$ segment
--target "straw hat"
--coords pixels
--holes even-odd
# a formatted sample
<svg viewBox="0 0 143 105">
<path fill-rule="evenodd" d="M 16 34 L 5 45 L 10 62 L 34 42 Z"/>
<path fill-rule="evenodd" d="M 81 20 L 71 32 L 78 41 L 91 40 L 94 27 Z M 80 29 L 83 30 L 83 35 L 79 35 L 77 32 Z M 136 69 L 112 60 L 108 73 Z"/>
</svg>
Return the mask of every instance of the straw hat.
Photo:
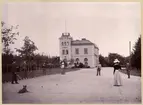
<svg viewBox="0 0 143 105">
<path fill-rule="evenodd" d="M 115 58 L 114 63 L 119 63 L 120 62 L 117 58 L 116 60 Z"/>
</svg>

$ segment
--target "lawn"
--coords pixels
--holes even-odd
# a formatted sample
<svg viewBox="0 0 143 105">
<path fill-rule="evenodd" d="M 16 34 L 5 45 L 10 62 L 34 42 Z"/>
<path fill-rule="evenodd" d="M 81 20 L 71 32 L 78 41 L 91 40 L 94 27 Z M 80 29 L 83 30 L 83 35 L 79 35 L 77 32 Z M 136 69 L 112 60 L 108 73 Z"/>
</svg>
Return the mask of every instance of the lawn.
<svg viewBox="0 0 143 105">
<path fill-rule="evenodd" d="M 130 71 L 130 75 L 136 76 L 140 76 L 141 78 L 141 70 L 138 70 L 134 68 L 135 69 L 131 69 Z M 122 69 L 121 72 L 127 74 L 127 70 L 126 69 Z"/>
</svg>

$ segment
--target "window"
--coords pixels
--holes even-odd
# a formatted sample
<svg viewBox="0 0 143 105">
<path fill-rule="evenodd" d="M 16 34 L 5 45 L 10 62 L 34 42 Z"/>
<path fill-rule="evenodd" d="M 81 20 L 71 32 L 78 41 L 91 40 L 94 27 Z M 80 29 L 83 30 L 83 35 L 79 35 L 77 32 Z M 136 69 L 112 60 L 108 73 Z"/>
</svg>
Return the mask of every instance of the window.
<svg viewBox="0 0 143 105">
<path fill-rule="evenodd" d="M 66 50 L 66 54 L 68 54 L 68 50 Z"/>
<path fill-rule="evenodd" d="M 64 42 L 65 47 L 66 46 L 66 42 Z"/>
<path fill-rule="evenodd" d="M 79 58 L 76 58 L 76 62 L 80 61 L 79 60 Z"/>
<path fill-rule="evenodd" d="M 75 50 L 75 54 L 79 54 L 79 49 L 77 47 Z"/>
<path fill-rule="evenodd" d="M 88 54 L 88 49 L 86 48 L 84 48 L 84 54 Z"/>
<path fill-rule="evenodd" d="M 64 55 L 65 54 L 65 50 L 62 50 L 62 54 Z"/>
<path fill-rule="evenodd" d="M 63 43 L 62 41 L 62 45 L 63 47 Z"/>
<path fill-rule="evenodd" d="M 67 42 L 67 45 L 69 45 L 69 42 Z"/>
<path fill-rule="evenodd" d="M 84 58 L 84 61 L 88 61 L 88 59 L 86 58 Z"/>
<path fill-rule="evenodd" d="M 84 58 L 84 63 L 86 68 L 88 65 L 88 59 L 86 58 Z"/>
</svg>

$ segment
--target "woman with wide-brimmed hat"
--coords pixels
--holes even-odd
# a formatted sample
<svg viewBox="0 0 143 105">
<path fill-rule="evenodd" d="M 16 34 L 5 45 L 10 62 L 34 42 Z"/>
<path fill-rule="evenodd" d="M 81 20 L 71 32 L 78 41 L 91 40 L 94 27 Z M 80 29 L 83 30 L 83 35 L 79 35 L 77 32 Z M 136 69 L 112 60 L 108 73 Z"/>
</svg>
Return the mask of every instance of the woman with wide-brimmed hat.
<svg viewBox="0 0 143 105">
<path fill-rule="evenodd" d="M 121 62 L 117 59 L 115 59 L 114 62 L 114 73 L 113 71 L 114 77 L 114 86 L 121 86 L 122 85 L 122 81 L 121 76 L 119 70 L 121 70 L 121 67 L 119 63 Z"/>
</svg>

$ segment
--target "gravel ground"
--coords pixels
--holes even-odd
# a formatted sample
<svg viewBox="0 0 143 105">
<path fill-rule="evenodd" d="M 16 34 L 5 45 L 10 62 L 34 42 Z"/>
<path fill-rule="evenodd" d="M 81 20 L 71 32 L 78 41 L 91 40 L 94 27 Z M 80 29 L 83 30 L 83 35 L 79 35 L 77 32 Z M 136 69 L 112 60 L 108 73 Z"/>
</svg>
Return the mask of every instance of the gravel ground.
<svg viewBox="0 0 143 105">
<path fill-rule="evenodd" d="M 130 77 L 132 78 L 128 79 L 126 74 L 121 73 L 123 84 L 123 86 L 117 87 L 113 86 L 113 68 L 102 68 L 101 75 L 102 76 L 96 76 L 96 70 L 95 68 L 93 69 L 82 69 L 78 71 L 70 72 L 68 72 L 64 75 L 58 74 L 54 75 L 50 75 L 24 80 L 19 81 L 20 84 L 14 84 L 6 83 L 2 85 L 3 89 L 2 90 L 2 98 L 3 103 L 12 103 L 10 104 L 19 103 L 26 103 L 33 104 L 31 103 L 40 104 L 90 104 L 94 104 L 98 103 L 103 104 L 103 103 L 108 104 L 112 103 L 113 104 L 123 103 L 124 104 L 141 104 L 141 77 L 136 76 L 132 76 Z M 21 89 L 23 85 L 27 85 L 30 92 L 22 94 L 18 94 L 19 89 Z"/>
</svg>

